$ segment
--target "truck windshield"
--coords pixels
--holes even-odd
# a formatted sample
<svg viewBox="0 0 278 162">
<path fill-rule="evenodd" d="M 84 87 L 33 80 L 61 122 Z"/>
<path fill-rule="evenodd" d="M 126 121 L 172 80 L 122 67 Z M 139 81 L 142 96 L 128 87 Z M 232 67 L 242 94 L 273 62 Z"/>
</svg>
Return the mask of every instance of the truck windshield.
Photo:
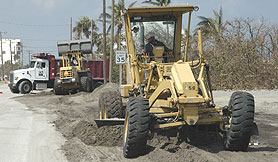
<svg viewBox="0 0 278 162">
<path fill-rule="evenodd" d="M 31 61 L 30 66 L 30 68 L 34 68 L 36 62 L 35 61 Z"/>
</svg>

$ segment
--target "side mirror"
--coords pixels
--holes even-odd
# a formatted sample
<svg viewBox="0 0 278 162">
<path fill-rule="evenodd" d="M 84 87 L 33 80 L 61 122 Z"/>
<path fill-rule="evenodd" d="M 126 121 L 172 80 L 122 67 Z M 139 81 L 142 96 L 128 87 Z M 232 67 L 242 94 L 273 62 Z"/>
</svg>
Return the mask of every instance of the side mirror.
<svg viewBox="0 0 278 162">
<path fill-rule="evenodd" d="M 132 30 L 135 34 L 136 33 L 139 31 L 139 27 L 136 27 L 136 26 L 132 28 Z"/>
</svg>

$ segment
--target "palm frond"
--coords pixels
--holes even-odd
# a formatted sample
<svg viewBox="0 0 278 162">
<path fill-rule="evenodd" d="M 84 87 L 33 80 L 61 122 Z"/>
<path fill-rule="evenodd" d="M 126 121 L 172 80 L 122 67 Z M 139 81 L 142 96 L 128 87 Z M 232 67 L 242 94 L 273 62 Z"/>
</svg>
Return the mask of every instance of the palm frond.
<svg viewBox="0 0 278 162">
<path fill-rule="evenodd" d="M 129 7 L 133 7 L 137 2 L 138 1 L 136 1 L 132 2 L 129 6 Z"/>
<path fill-rule="evenodd" d="M 160 6 L 160 3 L 156 2 L 148 1 L 143 1 L 145 2 L 141 2 L 144 3 L 151 4 L 156 6 Z"/>
</svg>

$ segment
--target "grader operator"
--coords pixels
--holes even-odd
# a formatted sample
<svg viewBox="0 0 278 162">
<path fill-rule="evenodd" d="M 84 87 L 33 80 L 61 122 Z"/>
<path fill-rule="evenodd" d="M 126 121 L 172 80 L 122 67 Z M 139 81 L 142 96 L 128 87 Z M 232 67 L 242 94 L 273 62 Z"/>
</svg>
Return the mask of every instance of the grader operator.
<svg viewBox="0 0 278 162">
<path fill-rule="evenodd" d="M 209 66 L 203 56 L 201 30 L 198 31 L 199 38 L 197 51 L 199 57 L 195 60 L 187 60 L 191 15 L 194 11 L 198 11 L 198 7 L 192 6 L 174 6 L 170 7 L 149 7 L 129 8 L 123 11 L 128 55 L 127 71 L 126 75 L 127 85 L 121 85 L 121 93 L 104 92 L 99 99 L 100 109 L 100 119 L 96 121 L 97 125 L 119 123 L 124 123 L 123 138 L 123 152 L 124 156 L 129 158 L 141 155 L 145 150 L 147 142 L 150 138 L 150 134 L 158 130 L 166 131 L 170 128 L 187 127 L 202 125 L 217 125 L 224 142 L 224 149 L 234 151 L 246 151 L 247 149 L 254 125 L 254 98 L 250 93 L 238 91 L 233 93 L 227 107 L 215 107 L 212 91 L 211 81 L 213 81 L 209 74 Z M 153 46 L 153 56 L 142 52 L 147 42 L 146 36 L 150 32 L 154 32 L 157 39 L 164 41 L 166 47 L 171 50 L 166 51 L 164 46 Z M 185 53 L 181 53 L 182 29 L 182 18 L 185 13 L 189 15 L 187 19 L 188 23 Z"/>
</svg>

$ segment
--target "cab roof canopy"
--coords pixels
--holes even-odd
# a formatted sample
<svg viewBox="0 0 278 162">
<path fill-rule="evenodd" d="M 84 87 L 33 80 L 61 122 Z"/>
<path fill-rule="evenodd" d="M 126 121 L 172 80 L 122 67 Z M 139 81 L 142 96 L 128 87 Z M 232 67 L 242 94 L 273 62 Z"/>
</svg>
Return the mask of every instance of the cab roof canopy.
<svg viewBox="0 0 278 162">
<path fill-rule="evenodd" d="M 192 12 L 194 10 L 194 6 L 168 6 L 166 7 L 132 7 L 127 9 L 127 13 L 131 16 L 129 17 L 136 16 L 161 15 L 178 15 L 183 14 L 188 12 Z"/>
</svg>

